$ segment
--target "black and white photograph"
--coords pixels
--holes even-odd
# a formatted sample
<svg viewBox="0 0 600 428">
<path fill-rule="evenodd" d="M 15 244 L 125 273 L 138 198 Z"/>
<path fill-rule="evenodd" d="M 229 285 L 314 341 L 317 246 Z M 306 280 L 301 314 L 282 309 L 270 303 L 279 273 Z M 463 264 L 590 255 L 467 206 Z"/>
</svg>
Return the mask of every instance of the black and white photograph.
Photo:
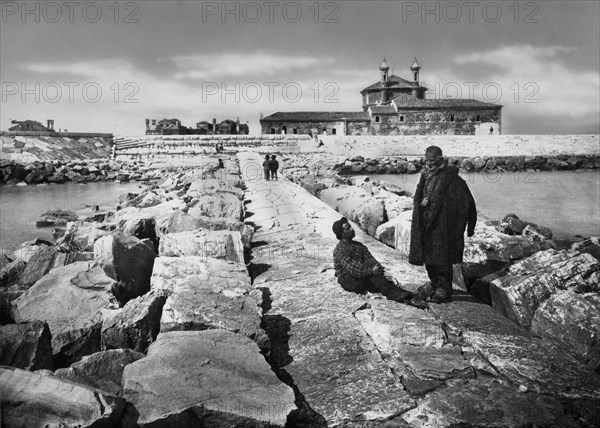
<svg viewBox="0 0 600 428">
<path fill-rule="evenodd" d="M 123 428 L 600 428 L 600 2 L 596 0 L 218 0 L 0 0 L 0 428 L 96 427 Z"/>
</svg>

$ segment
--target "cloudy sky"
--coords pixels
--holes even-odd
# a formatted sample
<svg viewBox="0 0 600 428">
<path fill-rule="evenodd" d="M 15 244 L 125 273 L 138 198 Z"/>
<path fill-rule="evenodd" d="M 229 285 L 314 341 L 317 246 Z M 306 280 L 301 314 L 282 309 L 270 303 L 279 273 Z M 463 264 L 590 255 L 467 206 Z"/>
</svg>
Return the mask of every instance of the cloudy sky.
<svg viewBox="0 0 600 428">
<path fill-rule="evenodd" d="M 11 119 L 55 120 L 55 127 L 72 131 L 111 132 L 120 135 L 138 135 L 144 132 L 144 118 L 178 118 L 188 127 L 201 120 L 237 118 L 250 124 L 251 133 L 259 133 L 259 116 L 277 111 L 314 110 L 360 111 L 361 103 L 360 90 L 379 80 L 379 66 L 384 56 L 396 75 L 411 80 L 410 66 L 416 56 L 421 66 L 421 80 L 429 89 L 428 98 L 471 98 L 503 105 L 504 134 L 563 134 L 600 133 L 600 1 L 435 1 L 255 1 L 231 2 L 171 1 L 43 1 L 1 1 L 0 50 L 1 105 L 0 129 L 8 129 Z"/>
</svg>

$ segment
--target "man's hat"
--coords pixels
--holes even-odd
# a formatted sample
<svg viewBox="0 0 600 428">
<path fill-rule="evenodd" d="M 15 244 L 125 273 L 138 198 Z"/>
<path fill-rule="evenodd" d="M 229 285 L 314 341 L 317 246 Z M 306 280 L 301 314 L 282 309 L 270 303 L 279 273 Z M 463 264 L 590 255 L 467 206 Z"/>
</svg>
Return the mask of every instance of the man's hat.
<svg viewBox="0 0 600 428">
<path fill-rule="evenodd" d="M 343 224 L 348 223 L 348 219 L 346 217 L 342 217 L 342 218 L 334 222 L 332 226 L 332 229 L 337 238 L 341 240 L 341 236 L 343 229 Z"/>
<path fill-rule="evenodd" d="M 436 156 L 441 156 L 443 155 L 442 150 L 440 147 L 436 146 L 430 146 L 426 148 L 425 155 L 430 154 Z"/>
</svg>

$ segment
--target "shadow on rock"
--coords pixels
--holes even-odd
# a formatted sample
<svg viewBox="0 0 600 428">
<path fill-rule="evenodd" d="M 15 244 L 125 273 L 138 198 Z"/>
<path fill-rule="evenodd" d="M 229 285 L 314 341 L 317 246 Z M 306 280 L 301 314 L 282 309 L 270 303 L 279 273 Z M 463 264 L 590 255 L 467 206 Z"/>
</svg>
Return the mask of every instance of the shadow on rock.
<svg viewBox="0 0 600 428">
<path fill-rule="evenodd" d="M 266 361 L 271 365 L 272 369 L 280 380 L 289 386 L 294 390 L 295 398 L 295 404 L 299 408 L 289 414 L 285 427 L 288 428 L 323 428 L 328 427 L 325 419 L 311 408 L 289 374 L 284 368 L 294 360 L 289 353 L 289 336 L 291 321 L 287 318 L 281 315 L 264 315 L 261 326 L 266 332 L 271 343 L 271 352 Z"/>
</svg>

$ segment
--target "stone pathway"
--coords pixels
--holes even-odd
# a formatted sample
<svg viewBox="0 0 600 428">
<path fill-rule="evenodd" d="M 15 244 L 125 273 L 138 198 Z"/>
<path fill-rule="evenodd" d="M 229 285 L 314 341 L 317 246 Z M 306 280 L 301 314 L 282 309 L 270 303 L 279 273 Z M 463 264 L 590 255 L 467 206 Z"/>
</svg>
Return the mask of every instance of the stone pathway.
<svg viewBox="0 0 600 428">
<path fill-rule="evenodd" d="M 297 401 L 305 411 L 305 426 L 387 426 L 444 427 L 458 424 L 501 427 L 530 426 L 591 426 L 600 418 L 600 377 L 571 356 L 531 335 L 486 305 L 476 302 L 471 296 L 458 293 L 453 303 L 422 310 L 387 300 L 379 295 L 361 296 L 346 292 L 336 283 L 332 263 L 332 253 L 337 242 L 330 227 L 341 215 L 298 186 L 284 179 L 267 182 L 258 173 L 243 174 L 245 185 L 246 223 L 255 227 L 251 255 L 251 271 L 254 286 L 263 292 L 263 326 L 271 340 L 270 362 L 280 378 L 295 389 Z M 412 290 L 427 280 L 425 270 L 404 263 L 394 250 L 366 235 L 355 226 L 358 241 L 364 242 L 390 275 L 404 288 Z M 250 171 L 262 162 L 262 154 L 242 151 L 238 156 L 241 172 Z"/>
</svg>

